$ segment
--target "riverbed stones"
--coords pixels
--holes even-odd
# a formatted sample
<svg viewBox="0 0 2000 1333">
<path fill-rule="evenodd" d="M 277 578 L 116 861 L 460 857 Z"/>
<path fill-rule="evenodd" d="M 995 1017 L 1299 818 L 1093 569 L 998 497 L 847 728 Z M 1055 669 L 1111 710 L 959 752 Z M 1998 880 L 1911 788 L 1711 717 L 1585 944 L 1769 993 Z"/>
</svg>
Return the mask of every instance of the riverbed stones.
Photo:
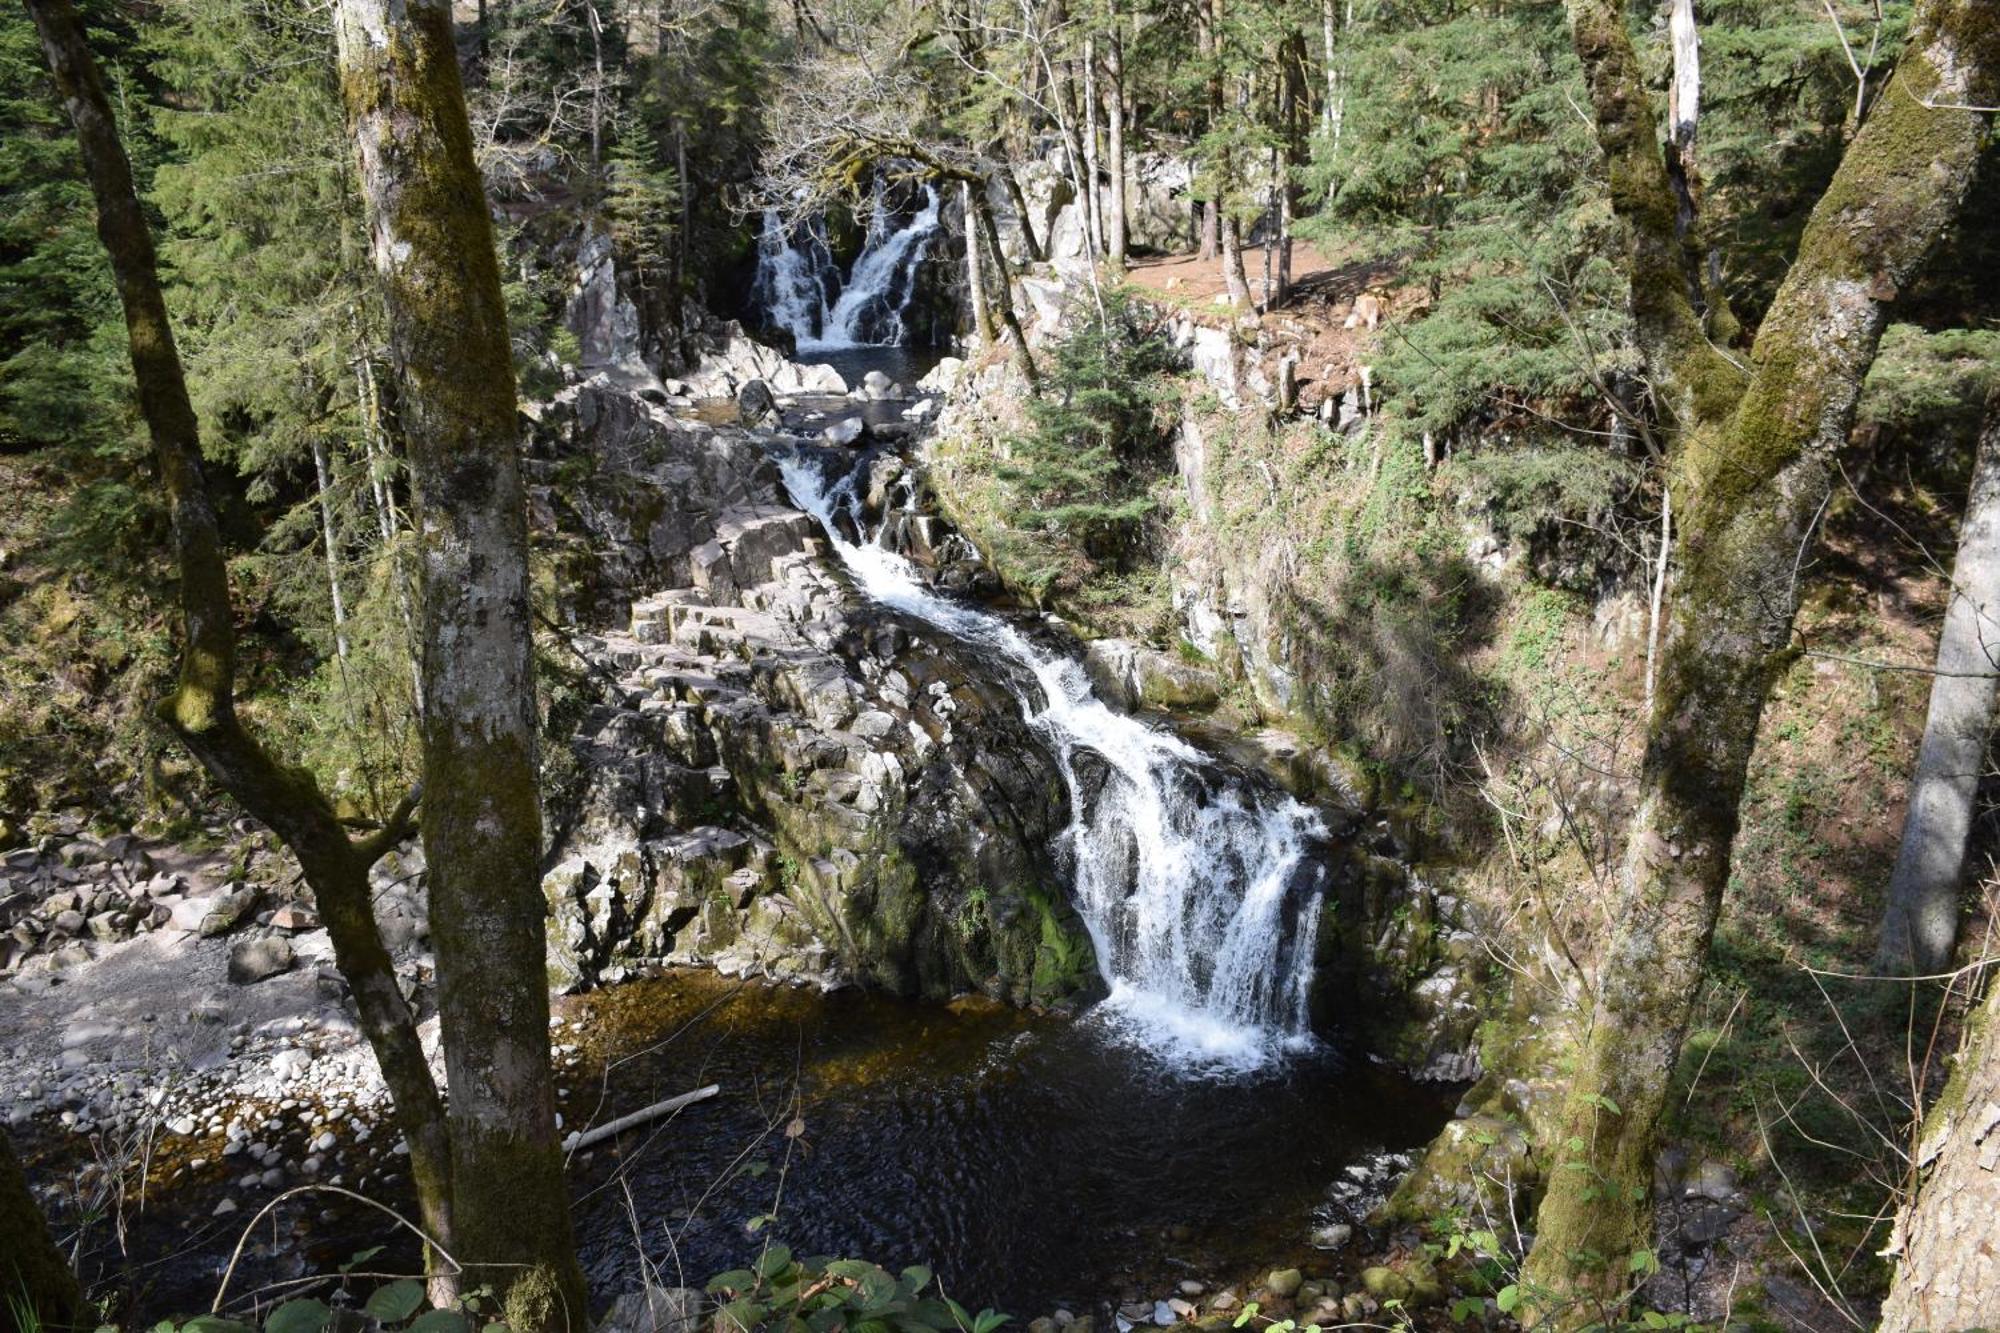
<svg viewBox="0 0 2000 1333">
<path fill-rule="evenodd" d="M 1298 1293 L 1304 1281 L 1304 1276 L 1301 1270 L 1294 1268 L 1272 1270 L 1265 1279 L 1265 1286 L 1273 1295 L 1283 1299 L 1291 1299 Z"/>
</svg>

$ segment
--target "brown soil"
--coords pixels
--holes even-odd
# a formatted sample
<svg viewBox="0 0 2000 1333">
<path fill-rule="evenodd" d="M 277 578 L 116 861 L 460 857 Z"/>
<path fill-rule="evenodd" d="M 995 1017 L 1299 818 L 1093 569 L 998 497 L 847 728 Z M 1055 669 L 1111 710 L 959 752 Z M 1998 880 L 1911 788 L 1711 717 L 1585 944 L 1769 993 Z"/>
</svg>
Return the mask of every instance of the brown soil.
<svg viewBox="0 0 2000 1333">
<path fill-rule="evenodd" d="M 1261 344 L 1272 357 L 1297 354 L 1301 407 L 1312 412 L 1325 397 L 1341 394 L 1358 380 L 1382 331 L 1344 327 L 1357 297 L 1367 291 L 1380 299 L 1383 326 L 1414 316 L 1428 302 L 1422 292 L 1394 287 L 1397 267 L 1392 259 L 1352 262 L 1333 257 L 1306 243 L 1292 243 L 1292 284 L 1281 304 L 1265 309 L 1263 250 L 1246 250 L 1244 261 L 1253 299 L 1260 301 L 1258 321 Z M 1190 253 L 1134 260 L 1128 268 L 1127 281 L 1209 322 L 1224 320 L 1228 311 L 1217 301 L 1226 291 L 1219 258 L 1207 259 Z"/>
</svg>

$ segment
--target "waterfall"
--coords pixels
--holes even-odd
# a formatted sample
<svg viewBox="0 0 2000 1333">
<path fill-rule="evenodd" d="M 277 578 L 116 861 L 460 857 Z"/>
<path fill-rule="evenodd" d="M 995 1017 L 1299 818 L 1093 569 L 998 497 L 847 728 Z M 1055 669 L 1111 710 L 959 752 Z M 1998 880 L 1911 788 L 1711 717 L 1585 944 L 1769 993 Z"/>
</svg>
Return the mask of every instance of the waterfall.
<svg viewBox="0 0 2000 1333">
<path fill-rule="evenodd" d="M 930 592 L 911 563 L 866 535 L 854 471 L 830 481 L 815 456 L 797 450 L 780 461 L 793 500 L 819 521 L 837 555 L 866 596 L 980 647 L 1018 669 L 1021 679 L 1010 682 L 1030 724 L 1050 744 L 1067 784 L 1073 813 L 1059 850 L 1074 872 L 1074 900 L 1092 935 L 1111 995 L 1100 1008 L 1115 1029 L 1183 1066 L 1243 1072 L 1269 1064 L 1288 1048 L 1311 1045 L 1306 1011 L 1325 872 L 1310 854 L 1324 827 L 1310 810 L 1283 793 L 1255 789 L 1176 736 L 1109 708 L 1095 696 L 1080 662 L 1036 645 L 1002 618 Z M 844 519 L 861 540 L 848 541 Z"/>
<path fill-rule="evenodd" d="M 813 218 L 788 231 L 774 211 L 764 213 L 754 294 L 773 322 L 791 332 L 802 351 L 900 345 L 905 337 L 904 317 L 915 289 L 917 272 L 940 225 L 940 199 L 935 186 L 925 186 L 924 203 L 914 217 L 902 222 L 889 207 L 881 186 L 875 191 L 864 247 L 844 279 L 827 246 L 823 219 Z"/>
</svg>

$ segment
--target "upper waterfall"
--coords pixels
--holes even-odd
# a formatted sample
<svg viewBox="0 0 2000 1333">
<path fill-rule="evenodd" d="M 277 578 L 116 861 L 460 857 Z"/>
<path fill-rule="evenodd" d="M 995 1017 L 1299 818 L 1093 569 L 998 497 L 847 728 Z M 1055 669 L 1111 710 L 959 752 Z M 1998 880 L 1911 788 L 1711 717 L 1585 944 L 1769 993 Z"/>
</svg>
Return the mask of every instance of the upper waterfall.
<svg viewBox="0 0 2000 1333">
<path fill-rule="evenodd" d="M 909 561 L 865 535 L 854 472 L 828 479 L 815 457 L 796 451 L 781 461 L 785 485 L 795 501 L 821 523 L 835 552 L 865 595 L 996 654 L 1022 673 L 1014 687 L 1026 717 L 1051 745 L 1068 786 L 1072 813 L 1062 849 L 1074 873 L 1074 900 L 1090 931 L 1111 993 L 1103 1012 L 1151 1049 L 1163 1051 L 1192 1066 L 1245 1071 L 1267 1064 L 1289 1045 L 1310 1044 L 1307 1007 L 1324 876 L 1310 849 L 1324 830 L 1314 813 L 1287 795 L 1252 788 L 1180 738 L 1111 709 L 1096 698 L 1080 662 L 1038 646 L 1001 618 L 931 593 Z M 848 541 L 843 516 L 863 539 Z"/>
<path fill-rule="evenodd" d="M 864 246 L 845 276 L 832 256 L 823 219 L 815 217 L 788 228 L 773 209 L 764 213 L 753 294 L 775 324 L 789 331 L 802 351 L 901 345 L 906 337 L 904 318 L 916 288 L 916 275 L 940 226 L 940 199 L 935 186 L 925 185 L 922 208 L 904 220 L 888 204 L 885 187 L 877 185 Z"/>
</svg>

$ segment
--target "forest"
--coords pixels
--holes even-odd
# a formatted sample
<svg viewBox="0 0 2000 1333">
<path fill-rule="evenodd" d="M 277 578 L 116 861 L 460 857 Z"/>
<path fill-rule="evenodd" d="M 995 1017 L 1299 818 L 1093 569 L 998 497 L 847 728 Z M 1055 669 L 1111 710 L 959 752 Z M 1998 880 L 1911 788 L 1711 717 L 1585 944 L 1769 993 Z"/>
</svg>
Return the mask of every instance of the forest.
<svg viewBox="0 0 2000 1333">
<path fill-rule="evenodd" d="M 0 1323 L 16 1333 L 1332 1333 L 1333 1329 L 1911 1333 L 2000 1327 L 2000 769 L 1993 754 L 2000 611 L 2000 2 L 1969 0 L 27 0 L 0 13 Z"/>
</svg>

